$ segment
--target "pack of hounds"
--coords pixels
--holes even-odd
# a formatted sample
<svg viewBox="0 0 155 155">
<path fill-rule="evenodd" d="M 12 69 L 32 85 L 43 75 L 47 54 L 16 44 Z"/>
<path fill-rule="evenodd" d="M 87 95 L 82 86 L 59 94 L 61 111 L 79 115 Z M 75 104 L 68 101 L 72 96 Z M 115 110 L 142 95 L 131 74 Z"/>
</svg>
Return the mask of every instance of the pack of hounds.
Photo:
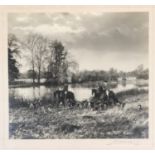
<svg viewBox="0 0 155 155">
<path fill-rule="evenodd" d="M 53 95 L 54 97 L 54 102 L 56 103 L 57 107 L 62 106 L 66 107 L 66 106 L 71 108 L 75 107 L 84 108 L 89 108 L 93 110 L 99 110 L 97 109 L 103 110 L 108 108 L 109 107 L 119 105 L 123 108 L 125 105 L 125 103 L 121 102 L 118 98 L 116 94 L 111 90 L 110 89 L 105 87 L 101 85 L 98 85 L 98 87 L 91 90 L 91 97 L 87 100 L 81 101 L 81 102 L 76 100 L 73 92 L 68 90 L 68 85 L 66 85 L 62 88 L 64 89 L 59 89 L 55 91 Z"/>
</svg>

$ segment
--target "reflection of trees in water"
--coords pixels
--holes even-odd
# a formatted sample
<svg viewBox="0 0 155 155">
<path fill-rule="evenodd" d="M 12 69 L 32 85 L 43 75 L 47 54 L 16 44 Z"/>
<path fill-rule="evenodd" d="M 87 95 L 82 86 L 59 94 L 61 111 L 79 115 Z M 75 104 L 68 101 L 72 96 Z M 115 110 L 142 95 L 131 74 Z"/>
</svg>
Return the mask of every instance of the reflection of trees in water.
<svg viewBox="0 0 155 155">
<path fill-rule="evenodd" d="M 40 85 L 38 88 L 38 97 L 41 98 L 41 94 Z"/>
<path fill-rule="evenodd" d="M 53 96 L 53 92 L 59 88 L 57 87 L 50 87 L 36 86 L 38 87 L 33 87 L 32 91 L 33 93 L 32 97 L 34 98 L 32 99 L 41 99 L 43 97 L 48 97 L 48 98 Z"/>
<path fill-rule="evenodd" d="M 126 83 L 127 85 L 126 80 L 122 80 L 122 86 L 125 87 L 126 87 Z"/>
<path fill-rule="evenodd" d="M 53 96 L 53 92 L 57 90 L 60 87 L 56 86 L 42 86 L 38 87 L 29 87 L 23 88 L 25 87 L 17 88 L 10 88 L 9 93 L 10 97 L 20 98 L 29 99 L 27 100 L 40 99 L 44 98 L 51 99 L 52 101 Z M 89 98 L 91 94 L 91 89 L 93 88 L 93 84 L 95 88 L 97 83 L 93 82 L 89 82 L 87 83 L 77 84 L 71 85 L 73 84 L 69 84 L 69 90 L 74 92 L 75 93 L 75 97 L 79 99 L 80 100 L 87 97 Z M 137 81 L 132 80 L 128 81 L 129 80 L 124 81 L 122 80 L 117 83 L 111 84 L 114 87 L 109 87 L 113 90 L 117 92 L 122 91 L 129 90 L 127 89 L 138 88 L 136 87 L 143 89 L 144 87 L 148 87 L 147 81 L 143 81 L 135 80 Z"/>
<path fill-rule="evenodd" d="M 33 99 L 37 99 L 42 97 L 41 94 L 40 86 L 36 87 L 33 87 Z"/>
<path fill-rule="evenodd" d="M 36 90 L 35 92 L 35 87 L 33 87 L 33 97 L 35 100 L 36 97 L 36 93 L 35 95 Z"/>
<path fill-rule="evenodd" d="M 10 95 L 15 98 L 16 96 L 17 98 L 17 94 L 15 88 L 11 88 L 9 92 Z"/>
</svg>

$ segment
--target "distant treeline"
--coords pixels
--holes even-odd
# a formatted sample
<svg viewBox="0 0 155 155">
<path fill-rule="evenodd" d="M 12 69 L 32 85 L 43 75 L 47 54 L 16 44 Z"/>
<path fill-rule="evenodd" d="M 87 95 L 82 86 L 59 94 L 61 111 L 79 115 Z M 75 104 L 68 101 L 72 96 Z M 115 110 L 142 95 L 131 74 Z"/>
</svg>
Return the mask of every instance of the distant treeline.
<svg viewBox="0 0 155 155">
<path fill-rule="evenodd" d="M 126 75 L 128 76 L 132 76 L 137 78 L 138 79 L 148 79 L 149 77 L 149 70 L 148 69 L 144 69 L 143 65 L 139 65 L 136 69 L 130 72 L 127 72 Z"/>
<path fill-rule="evenodd" d="M 79 82 L 96 81 L 118 81 L 118 78 L 122 78 L 120 79 L 125 80 L 129 77 L 135 77 L 137 79 L 148 79 L 149 77 L 149 71 L 148 69 L 144 69 L 143 66 L 144 65 L 139 65 L 136 69 L 130 72 L 117 71 L 116 69 L 112 68 L 108 71 L 83 71 L 77 74 L 73 74 L 72 77 L 72 82 L 74 83 Z"/>
<path fill-rule="evenodd" d="M 110 71 L 84 71 L 80 72 L 77 74 L 73 74 L 72 77 L 72 81 L 73 83 L 80 82 L 95 81 L 117 81 L 119 76 L 117 70 L 113 69 L 108 70 Z"/>
<path fill-rule="evenodd" d="M 117 71 L 116 69 L 112 68 L 108 71 L 95 71 L 97 70 L 89 71 L 83 71 L 76 73 L 71 72 L 70 76 L 66 82 L 73 83 L 82 83 L 90 81 L 113 81 L 117 82 L 120 77 L 121 80 L 125 80 L 129 78 L 127 77 L 135 77 L 137 79 L 148 79 L 149 72 L 148 69 L 143 69 L 143 65 L 139 65 L 136 69 L 130 72 Z M 32 76 L 28 74 L 31 74 L 29 70 L 27 73 L 23 74 L 21 74 L 20 78 L 29 78 Z M 41 78 L 47 79 L 46 73 L 42 73 L 41 76 Z"/>
</svg>

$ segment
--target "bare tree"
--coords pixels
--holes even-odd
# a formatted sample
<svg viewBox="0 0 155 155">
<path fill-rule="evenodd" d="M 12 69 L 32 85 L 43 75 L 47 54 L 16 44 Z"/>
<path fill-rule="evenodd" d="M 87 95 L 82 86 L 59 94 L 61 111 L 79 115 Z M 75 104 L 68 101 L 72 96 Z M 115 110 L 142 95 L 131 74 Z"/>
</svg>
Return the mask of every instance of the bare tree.
<svg viewBox="0 0 155 155">
<path fill-rule="evenodd" d="M 35 55 L 35 64 L 37 72 L 38 85 L 39 83 L 40 85 L 41 73 L 41 72 L 44 66 L 44 62 L 45 62 L 48 50 L 47 49 L 48 44 L 48 40 L 41 35 L 38 35 L 38 39 L 36 45 L 36 51 L 34 57 Z"/>
<path fill-rule="evenodd" d="M 65 81 L 70 82 L 71 82 L 71 81 L 73 74 L 77 74 L 79 71 L 79 65 L 78 64 L 73 58 L 70 54 L 71 53 L 67 53 L 66 60 L 63 66 L 64 71 L 63 69 L 63 71 L 65 76 Z"/>
<path fill-rule="evenodd" d="M 77 73 L 79 72 L 79 64 L 74 60 L 73 56 L 69 53 L 68 52 L 66 59 L 66 61 L 68 65 L 68 69 L 70 72 Z"/>
<path fill-rule="evenodd" d="M 39 38 L 39 35 L 34 33 L 32 33 L 28 35 L 26 39 L 26 42 L 25 43 L 26 47 L 30 53 L 30 61 L 32 73 L 33 86 L 35 83 L 35 55 L 36 51 Z"/>
</svg>

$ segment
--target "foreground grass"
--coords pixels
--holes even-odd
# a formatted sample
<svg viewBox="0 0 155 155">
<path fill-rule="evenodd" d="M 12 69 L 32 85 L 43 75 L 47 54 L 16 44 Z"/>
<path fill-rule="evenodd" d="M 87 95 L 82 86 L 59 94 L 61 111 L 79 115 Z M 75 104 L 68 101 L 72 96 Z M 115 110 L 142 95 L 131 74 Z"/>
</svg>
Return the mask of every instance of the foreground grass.
<svg viewBox="0 0 155 155">
<path fill-rule="evenodd" d="M 146 93 L 135 95 L 130 95 L 123 98 L 123 101 L 127 103 L 124 109 L 122 109 L 118 106 L 112 107 L 107 110 L 99 111 L 93 111 L 89 109 L 81 109 L 77 108 L 73 109 L 65 108 L 59 107 L 61 108 L 54 108 L 49 104 L 40 107 L 35 110 L 27 107 L 14 108 L 10 108 L 10 124 L 9 128 L 10 130 L 10 138 L 23 139 L 41 139 L 64 138 L 148 138 L 148 94 Z M 138 105 L 142 105 L 142 109 L 140 111 Z"/>
</svg>

